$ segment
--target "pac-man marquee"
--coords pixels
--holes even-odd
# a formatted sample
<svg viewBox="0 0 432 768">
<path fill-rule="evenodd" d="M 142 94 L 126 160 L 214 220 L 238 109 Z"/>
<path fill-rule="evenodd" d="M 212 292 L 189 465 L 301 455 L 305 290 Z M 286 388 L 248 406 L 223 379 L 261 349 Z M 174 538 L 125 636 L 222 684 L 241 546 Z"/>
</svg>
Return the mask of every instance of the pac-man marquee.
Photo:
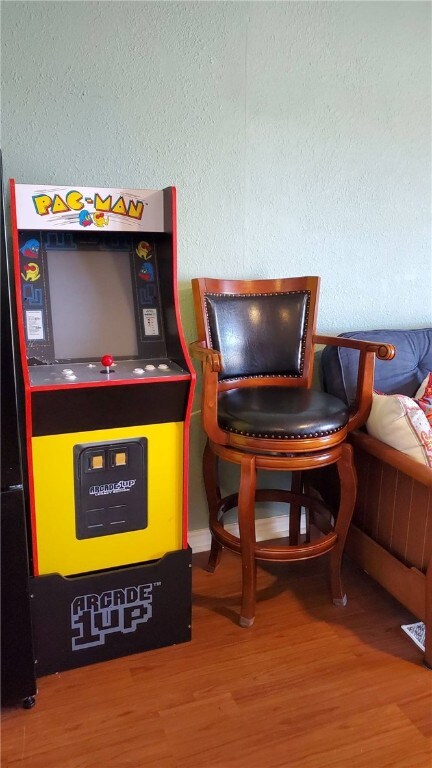
<svg viewBox="0 0 432 768">
<path fill-rule="evenodd" d="M 195 376 L 183 337 L 178 304 L 176 268 L 176 189 L 136 190 L 21 185 L 11 182 L 15 285 L 21 365 L 24 384 L 23 419 L 26 457 L 36 638 L 42 632 L 37 654 L 47 660 L 38 667 L 47 672 L 143 649 L 179 642 L 190 638 L 190 550 L 187 543 L 188 432 Z M 49 643 L 45 642 L 50 615 L 54 623 Z"/>
</svg>

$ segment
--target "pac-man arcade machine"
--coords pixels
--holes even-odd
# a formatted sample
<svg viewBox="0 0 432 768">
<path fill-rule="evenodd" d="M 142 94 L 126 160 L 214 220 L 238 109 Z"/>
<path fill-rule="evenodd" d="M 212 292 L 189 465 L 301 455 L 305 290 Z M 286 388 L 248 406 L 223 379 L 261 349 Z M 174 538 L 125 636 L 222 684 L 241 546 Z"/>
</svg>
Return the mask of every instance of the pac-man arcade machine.
<svg viewBox="0 0 432 768">
<path fill-rule="evenodd" d="M 24 414 L 32 567 L 31 589 L 35 647 L 38 675 L 189 640 L 191 605 L 191 554 L 187 542 L 188 432 L 195 376 L 183 337 L 179 313 L 176 274 L 176 189 L 136 190 L 21 185 L 11 182 L 11 199 L 15 285 L 22 372 L 24 380 Z"/>
</svg>

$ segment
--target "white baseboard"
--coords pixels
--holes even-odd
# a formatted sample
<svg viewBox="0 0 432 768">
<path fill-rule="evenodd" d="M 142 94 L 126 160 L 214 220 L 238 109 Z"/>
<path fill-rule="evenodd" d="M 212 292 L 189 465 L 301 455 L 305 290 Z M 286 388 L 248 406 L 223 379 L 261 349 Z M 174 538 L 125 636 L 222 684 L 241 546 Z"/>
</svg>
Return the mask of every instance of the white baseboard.
<svg viewBox="0 0 432 768">
<path fill-rule="evenodd" d="M 274 538 L 280 538 L 288 535 L 288 517 L 279 515 L 266 518 L 261 518 L 256 520 L 256 536 L 258 541 L 261 541 Z M 189 531 L 188 540 L 193 553 L 197 553 L 210 550 L 211 540 L 210 532 L 207 528 Z M 238 536 L 238 525 L 235 523 L 225 525 L 226 530 L 231 533 Z M 302 517 L 301 532 L 305 531 L 304 520 Z"/>
</svg>

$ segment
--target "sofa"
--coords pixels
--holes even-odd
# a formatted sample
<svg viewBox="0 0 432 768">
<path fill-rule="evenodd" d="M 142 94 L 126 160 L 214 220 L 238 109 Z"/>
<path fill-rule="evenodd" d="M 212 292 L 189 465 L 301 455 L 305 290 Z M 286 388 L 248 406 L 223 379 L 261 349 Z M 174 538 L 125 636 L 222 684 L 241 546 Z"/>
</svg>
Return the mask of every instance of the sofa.
<svg viewBox="0 0 432 768">
<path fill-rule="evenodd" d="M 426 625 L 424 664 L 432 669 L 432 468 L 430 460 L 420 461 L 368 433 L 367 426 L 352 432 L 350 439 L 354 449 L 358 483 L 357 501 L 347 541 L 346 552 L 355 562 L 420 620 Z M 395 345 L 396 353 L 394 359 L 375 363 L 374 390 L 387 395 L 401 394 L 413 398 L 432 369 L 432 328 L 410 330 L 379 330 L 344 333 L 342 337 L 386 342 Z M 326 347 L 322 352 L 320 360 L 322 385 L 326 391 L 343 399 L 350 405 L 355 401 L 358 352 L 348 348 Z M 329 467 L 314 478 L 312 484 L 326 500 L 337 508 L 338 481 Z M 429 432 L 429 456 L 432 456 L 432 445 Z M 392 398 L 397 401 L 413 403 L 403 398 Z"/>
</svg>

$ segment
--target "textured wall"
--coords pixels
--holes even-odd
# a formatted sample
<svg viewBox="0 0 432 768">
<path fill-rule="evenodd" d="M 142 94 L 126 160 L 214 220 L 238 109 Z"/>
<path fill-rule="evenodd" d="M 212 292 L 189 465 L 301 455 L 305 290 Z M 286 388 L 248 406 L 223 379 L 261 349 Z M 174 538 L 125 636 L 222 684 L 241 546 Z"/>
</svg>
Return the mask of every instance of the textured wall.
<svg viewBox="0 0 432 768">
<path fill-rule="evenodd" d="M 2 138 L 5 173 L 21 182 L 160 188 L 174 183 L 179 193 L 179 275 L 182 315 L 188 340 L 195 336 L 189 281 L 193 276 L 262 277 L 318 273 L 322 278 L 319 330 L 332 332 L 362 328 L 419 326 L 431 323 L 431 5 L 424 2 L 2 2 L 3 61 Z M 191 484 L 191 528 L 204 527 L 206 519 L 199 475 L 201 436 L 197 416 L 193 425 Z"/>
</svg>

